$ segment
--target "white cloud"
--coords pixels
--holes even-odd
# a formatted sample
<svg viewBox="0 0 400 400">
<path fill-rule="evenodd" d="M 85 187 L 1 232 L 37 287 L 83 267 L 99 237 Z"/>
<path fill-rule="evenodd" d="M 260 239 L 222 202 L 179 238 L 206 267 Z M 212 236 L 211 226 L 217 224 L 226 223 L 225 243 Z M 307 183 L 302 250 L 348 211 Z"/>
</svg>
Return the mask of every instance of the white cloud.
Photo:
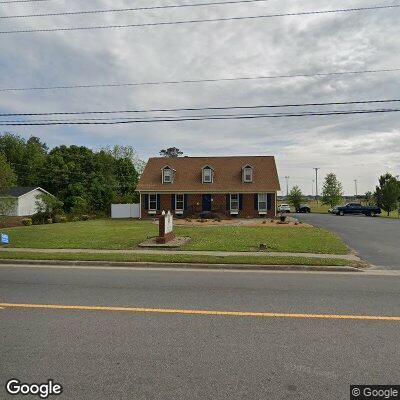
<svg viewBox="0 0 400 400">
<path fill-rule="evenodd" d="M 111 83 L 304 73 L 399 67 L 398 24 L 400 9 L 365 12 L 295 17 L 132 29 L 6 35 L 0 36 L 0 87 L 17 87 L 68 84 Z M 27 136 L 33 134 L 41 137 L 51 146 L 76 143 L 97 148 L 109 143 L 132 144 L 144 158 L 158 154 L 159 149 L 172 145 L 180 146 L 188 155 L 223 154 L 275 154 L 277 158 L 280 176 L 291 175 L 290 184 L 299 184 L 305 192 L 310 192 L 314 166 L 321 166 L 321 176 L 332 170 L 338 173 L 348 193 L 353 193 L 354 179 L 358 179 L 360 192 L 371 189 L 380 173 L 390 170 L 396 174 L 400 173 L 398 113 L 350 116 L 143 124 L 116 126 L 24 127 L 12 130 Z M 178 85 L 26 92 L 1 92 L 0 111 L 5 112 L 27 112 L 190 107 L 296 103 L 397 98 L 399 91 L 399 73 L 377 74 Z M 265 3 L 187 8 L 157 11 L 117 13 L 84 16 L 7 20 L 1 29 L 120 24 L 191 19 L 356 7 L 374 5 L 374 1 L 324 1 L 308 0 L 301 2 L 271 0 Z M 132 7 L 132 1 L 93 1 L 84 3 L 71 0 L 67 1 L 2 5 L 1 12 L 5 15 L 33 12 Z M 134 1 L 135 7 L 150 4 L 147 0 Z M 151 4 L 166 4 L 155 0 Z"/>
</svg>

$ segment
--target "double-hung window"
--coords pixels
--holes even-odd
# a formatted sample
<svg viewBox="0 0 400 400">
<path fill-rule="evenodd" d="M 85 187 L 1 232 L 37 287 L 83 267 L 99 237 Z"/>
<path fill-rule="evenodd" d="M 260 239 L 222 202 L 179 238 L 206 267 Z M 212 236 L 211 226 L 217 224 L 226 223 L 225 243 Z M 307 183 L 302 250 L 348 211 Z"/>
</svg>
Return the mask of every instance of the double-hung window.
<svg viewBox="0 0 400 400">
<path fill-rule="evenodd" d="M 230 210 L 234 211 L 238 211 L 239 209 L 239 194 L 230 194 Z"/>
<path fill-rule="evenodd" d="M 182 194 L 176 194 L 175 199 L 175 210 L 179 211 L 183 211 L 184 209 L 184 195 Z"/>
<path fill-rule="evenodd" d="M 245 167 L 243 170 L 243 182 L 247 183 L 251 183 L 253 179 L 253 171 L 251 167 Z"/>
<path fill-rule="evenodd" d="M 211 168 L 210 167 L 206 167 L 204 168 L 203 169 L 203 183 L 212 183 L 213 179 L 212 174 L 213 172 Z"/>
<path fill-rule="evenodd" d="M 267 211 L 267 194 L 258 194 L 258 210 L 261 211 Z"/>
<path fill-rule="evenodd" d="M 163 183 L 171 183 L 172 181 L 172 177 L 173 173 L 171 169 L 169 168 L 165 168 L 163 171 Z"/>
<path fill-rule="evenodd" d="M 149 197 L 149 211 L 157 211 L 157 194 L 150 194 Z"/>
</svg>

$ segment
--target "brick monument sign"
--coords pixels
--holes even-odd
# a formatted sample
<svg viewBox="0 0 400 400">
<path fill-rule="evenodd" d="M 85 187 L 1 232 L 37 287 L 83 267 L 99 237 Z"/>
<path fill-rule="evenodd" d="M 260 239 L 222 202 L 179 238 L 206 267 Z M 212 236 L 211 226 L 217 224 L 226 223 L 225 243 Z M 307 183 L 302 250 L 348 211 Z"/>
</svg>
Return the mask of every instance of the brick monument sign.
<svg viewBox="0 0 400 400">
<path fill-rule="evenodd" d="M 173 232 L 173 217 L 169 210 L 166 214 L 164 210 L 161 215 L 159 217 L 159 235 L 156 239 L 156 243 L 160 244 L 164 244 L 169 242 L 175 238 L 175 234 Z"/>
</svg>

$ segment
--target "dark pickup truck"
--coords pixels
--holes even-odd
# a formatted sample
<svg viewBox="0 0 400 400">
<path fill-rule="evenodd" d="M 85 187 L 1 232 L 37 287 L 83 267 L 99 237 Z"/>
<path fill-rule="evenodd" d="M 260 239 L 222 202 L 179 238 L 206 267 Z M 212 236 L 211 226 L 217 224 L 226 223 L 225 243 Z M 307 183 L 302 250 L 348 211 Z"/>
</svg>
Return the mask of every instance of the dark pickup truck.
<svg viewBox="0 0 400 400">
<path fill-rule="evenodd" d="M 374 216 L 381 213 L 381 209 L 379 207 L 371 206 L 362 206 L 361 204 L 357 203 L 349 203 L 344 206 L 340 206 L 336 208 L 334 208 L 334 214 L 342 216 L 346 214 L 363 214 L 367 216 Z"/>
</svg>

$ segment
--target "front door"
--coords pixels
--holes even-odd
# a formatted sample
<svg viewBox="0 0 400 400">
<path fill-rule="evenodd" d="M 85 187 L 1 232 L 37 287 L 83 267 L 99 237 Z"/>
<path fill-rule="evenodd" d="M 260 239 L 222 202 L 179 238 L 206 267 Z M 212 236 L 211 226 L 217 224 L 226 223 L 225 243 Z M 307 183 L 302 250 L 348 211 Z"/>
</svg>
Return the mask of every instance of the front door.
<svg viewBox="0 0 400 400">
<path fill-rule="evenodd" d="M 203 194 L 202 197 L 202 211 L 211 211 L 211 205 L 212 203 L 211 199 L 211 194 Z"/>
</svg>

